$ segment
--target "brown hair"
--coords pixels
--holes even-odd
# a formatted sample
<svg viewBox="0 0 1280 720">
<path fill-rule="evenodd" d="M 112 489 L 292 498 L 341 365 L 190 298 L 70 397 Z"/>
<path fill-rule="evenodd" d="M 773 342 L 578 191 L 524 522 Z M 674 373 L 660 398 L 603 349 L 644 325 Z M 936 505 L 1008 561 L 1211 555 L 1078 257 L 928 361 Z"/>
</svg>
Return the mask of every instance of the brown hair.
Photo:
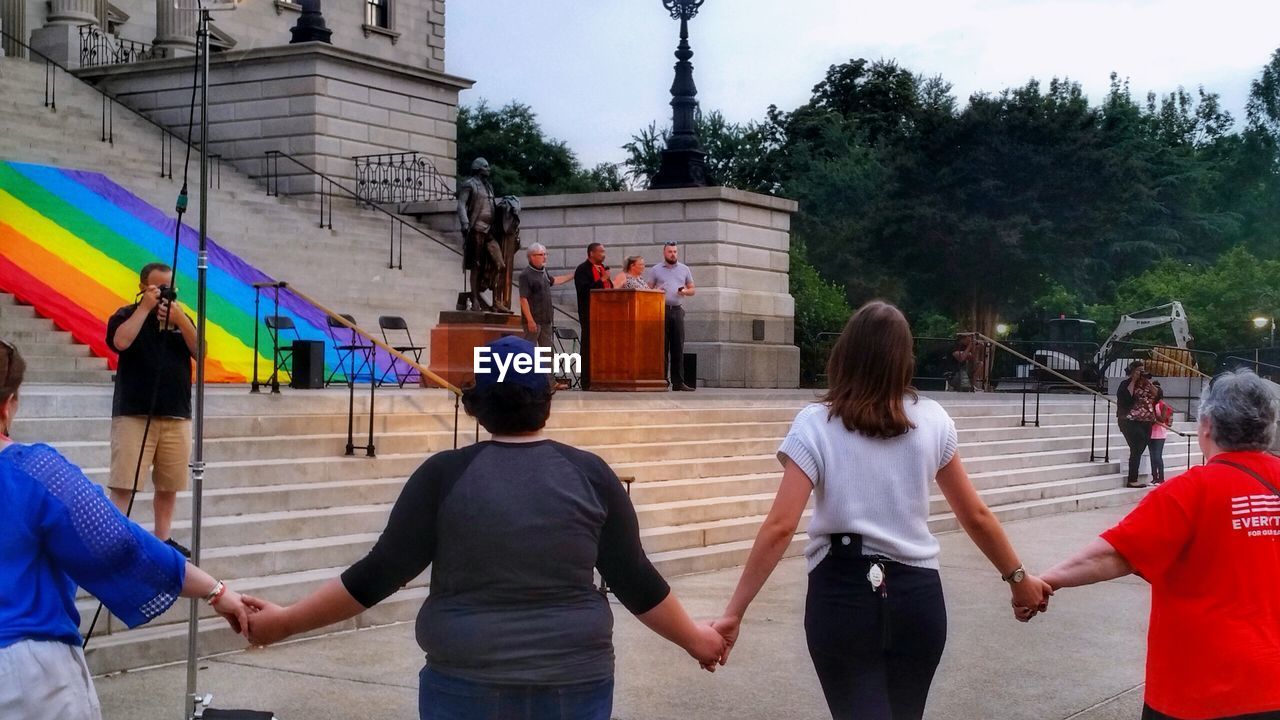
<svg viewBox="0 0 1280 720">
<path fill-rule="evenodd" d="M 0 339 L 0 403 L 7 402 L 9 398 L 17 392 L 24 378 L 26 364 L 15 346 L 6 340 Z"/>
<path fill-rule="evenodd" d="M 832 350 L 827 363 L 829 388 L 822 401 L 829 405 L 829 418 L 840 417 L 846 429 L 876 438 L 890 438 L 902 435 L 914 428 L 905 411 L 903 396 L 919 399 L 916 390 L 910 385 L 915 369 L 912 335 L 909 324 L 900 310 L 891 304 L 876 300 L 863 305 L 849 320 Z"/>
</svg>

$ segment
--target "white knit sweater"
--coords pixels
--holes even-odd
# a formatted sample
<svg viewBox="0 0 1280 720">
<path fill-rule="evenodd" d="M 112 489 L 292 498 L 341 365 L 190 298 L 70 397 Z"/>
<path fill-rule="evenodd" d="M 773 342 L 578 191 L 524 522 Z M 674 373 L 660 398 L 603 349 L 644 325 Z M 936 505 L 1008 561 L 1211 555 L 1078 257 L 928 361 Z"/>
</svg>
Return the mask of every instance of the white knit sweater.
<svg viewBox="0 0 1280 720">
<path fill-rule="evenodd" d="M 915 428 L 901 436 L 889 439 L 871 438 L 846 429 L 839 417 L 828 419 L 829 407 L 824 404 L 811 404 L 799 412 L 778 452 L 779 460 L 789 458 L 806 474 L 814 486 L 815 507 L 808 529 L 810 540 L 804 552 L 811 572 L 828 554 L 831 534 L 856 533 L 863 535 L 865 555 L 879 555 L 908 565 L 937 569 L 939 545 L 928 529 L 930 489 L 937 473 L 956 453 L 957 435 L 954 422 L 938 402 L 922 397 L 914 402 L 907 396 L 904 409 Z"/>
</svg>

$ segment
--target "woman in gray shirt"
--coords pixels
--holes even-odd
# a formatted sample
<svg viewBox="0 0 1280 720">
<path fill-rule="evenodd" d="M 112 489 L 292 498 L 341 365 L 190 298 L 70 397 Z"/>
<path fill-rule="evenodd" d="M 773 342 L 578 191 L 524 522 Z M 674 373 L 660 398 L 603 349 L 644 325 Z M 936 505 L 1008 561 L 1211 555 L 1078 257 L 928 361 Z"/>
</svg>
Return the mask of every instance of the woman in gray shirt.
<svg viewBox="0 0 1280 720">
<path fill-rule="evenodd" d="M 311 595 L 286 609 L 248 597 L 261 611 L 252 616 L 250 639 L 259 645 L 351 618 L 386 598 L 431 566 L 431 591 L 417 618 L 416 637 L 427 658 L 420 676 L 420 716 L 425 720 L 464 718 L 471 720 L 610 720 L 614 664 L 611 610 L 607 598 L 593 585 L 596 568 L 624 607 L 653 631 L 688 651 L 705 669 L 713 669 L 724 648 L 723 638 L 708 625 L 695 625 L 641 549 L 637 516 L 618 478 L 600 457 L 544 438 L 540 433 L 549 417 L 552 393 L 545 375 L 519 371 L 513 362 L 500 383 L 495 372 L 477 374 L 476 385 L 462 396 L 465 407 L 494 437 L 491 441 L 432 455 L 407 482 L 383 533 L 367 556 Z M 533 356 L 534 346 L 522 338 L 506 337 L 488 345 L 495 357 Z"/>
</svg>

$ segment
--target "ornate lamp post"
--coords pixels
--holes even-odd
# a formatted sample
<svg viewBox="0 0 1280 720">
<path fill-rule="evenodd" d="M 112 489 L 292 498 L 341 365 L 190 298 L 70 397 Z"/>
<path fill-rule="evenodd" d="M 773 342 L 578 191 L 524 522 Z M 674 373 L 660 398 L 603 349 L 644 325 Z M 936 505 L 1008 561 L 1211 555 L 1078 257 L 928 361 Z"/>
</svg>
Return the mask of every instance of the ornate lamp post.
<svg viewBox="0 0 1280 720">
<path fill-rule="evenodd" d="M 650 185 L 655 189 L 708 186 L 715 184 L 708 176 L 706 153 L 701 146 L 694 127 L 694 119 L 698 104 L 696 98 L 697 90 L 693 77 L 693 66 L 690 61 L 694 54 L 688 41 L 688 24 L 697 14 L 705 0 L 663 0 L 663 4 L 673 18 L 681 21 L 680 42 L 676 52 L 675 79 L 671 88 L 673 115 L 672 131 L 662 155 L 660 170 Z"/>
<path fill-rule="evenodd" d="M 291 30 L 290 44 L 319 41 L 330 44 L 332 31 L 326 25 L 321 10 L 321 0 L 301 0 L 302 9 L 301 14 L 295 26 Z"/>
</svg>

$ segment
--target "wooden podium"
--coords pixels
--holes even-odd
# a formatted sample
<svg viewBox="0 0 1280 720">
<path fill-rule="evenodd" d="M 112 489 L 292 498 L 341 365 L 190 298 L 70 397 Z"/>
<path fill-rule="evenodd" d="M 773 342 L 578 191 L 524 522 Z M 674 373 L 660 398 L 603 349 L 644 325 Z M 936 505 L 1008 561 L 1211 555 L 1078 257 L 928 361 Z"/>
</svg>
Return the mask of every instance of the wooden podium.
<svg viewBox="0 0 1280 720">
<path fill-rule="evenodd" d="M 664 358 L 665 308 L 665 293 L 659 290 L 631 290 L 610 289 L 590 291 L 590 361 L 591 389 L 603 391 L 663 391 L 667 389 Z"/>
</svg>

